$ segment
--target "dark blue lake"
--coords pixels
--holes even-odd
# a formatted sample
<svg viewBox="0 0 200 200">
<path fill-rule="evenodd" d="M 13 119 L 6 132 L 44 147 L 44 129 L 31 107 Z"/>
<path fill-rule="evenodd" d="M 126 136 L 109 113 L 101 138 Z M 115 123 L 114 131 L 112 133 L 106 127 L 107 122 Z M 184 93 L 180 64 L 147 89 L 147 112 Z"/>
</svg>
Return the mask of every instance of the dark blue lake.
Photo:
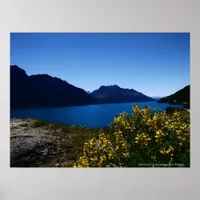
<svg viewBox="0 0 200 200">
<path fill-rule="evenodd" d="M 113 120 L 114 116 L 122 112 L 128 112 L 130 115 L 132 112 L 132 103 L 122 103 L 118 104 L 106 104 L 98 105 L 76 106 L 70 107 L 48 108 L 27 109 L 19 110 L 11 110 L 11 118 L 15 117 L 16 118 L 31 118 L 43 120 L 51 122 L 54 122 L 66 125 L 72 125 L 88 127 L 104 127 L 109 125 Z M 182 108 L 181 104 L 180 106 L 175 105 L 170 105 L 166 103 L 148 102 L 138 102 L 137 105 L 141 107 L 145 106 L 149 106 L 153 109 L 154 108 L 162 110 L 166 109 L 169 106 Z"/>
</svg>

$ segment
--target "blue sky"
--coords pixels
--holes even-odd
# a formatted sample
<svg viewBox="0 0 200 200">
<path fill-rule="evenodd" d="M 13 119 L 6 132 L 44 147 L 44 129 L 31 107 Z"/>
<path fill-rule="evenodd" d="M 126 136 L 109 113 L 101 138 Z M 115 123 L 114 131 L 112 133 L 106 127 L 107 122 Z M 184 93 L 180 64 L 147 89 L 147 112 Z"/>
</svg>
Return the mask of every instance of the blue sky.
<svg viewBox="0 0 200 200">
<path fill-rule="evenodd" d="M 131 88 L 150 96 L 166 96 L 171 94 L 191 83 L 190 82 L 190 37 L 189 33 L 11 33 L 11 54 L 10 65 L 16 65 L 25 70 L 28 75 L 37 74 L 46 74 L 63 79 L 70 83 L 87 91 L 92 91 L 99 88 L 102 85 L 118 85 L 123 88 Z"/>
</svg>

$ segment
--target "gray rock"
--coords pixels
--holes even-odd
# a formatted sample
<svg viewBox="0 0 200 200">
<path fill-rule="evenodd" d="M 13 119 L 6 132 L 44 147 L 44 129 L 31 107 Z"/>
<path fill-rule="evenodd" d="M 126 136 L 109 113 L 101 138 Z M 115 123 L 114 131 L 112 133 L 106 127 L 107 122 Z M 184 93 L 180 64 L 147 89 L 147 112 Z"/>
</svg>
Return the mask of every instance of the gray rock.
<svg viewBox="0 0 200 200">
<path fill-rule="evenodd" d="M 29 126 L 30 122 L 25 122 L 22 120 L 16 119 L 12 119 L 11 122 L 10 143 L 10 163 L 11 167 L 30 167 L 28 166 L 34 167 L 38 166 L 42 161 L 43 163 L 45 159 L 48 159 L 48 154 L 50 154 L 49 148 L 52 144 L 53 141 L 51 137 L 48 137 L 48 134 L 44 135 L 45 130 L 30 128 L 32 127 L 26 127 Z M 21 126 L 25 124 L 28 126 Z"/>
</svg>

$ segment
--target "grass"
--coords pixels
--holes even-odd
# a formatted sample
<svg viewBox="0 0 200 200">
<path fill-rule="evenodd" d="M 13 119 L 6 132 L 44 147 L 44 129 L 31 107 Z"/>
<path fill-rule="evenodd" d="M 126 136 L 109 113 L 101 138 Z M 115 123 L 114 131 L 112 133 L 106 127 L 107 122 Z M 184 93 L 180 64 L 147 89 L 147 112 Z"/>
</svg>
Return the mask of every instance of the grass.
<svg viewBox="0 0 200 200">
<path fill-rule="evenodd" d="M 50 148 L 53 148 L 54 156 L 54 163 L 50 160 L 46 163 L 40 164 L 42 165 L 38 167 L 73 167 L 74 162 L 78 160 L 82 153 L 85 141 L 87 141 L 94 137 L 97 137 L 99 134 L 100 128 L 88 128 L 79 126 L 67 126 L 56 123 L 51 123 L 41 120 L 35 120 L 30 126 L 31 128 L 38 129 L 36 128 L 45 129 L 47 133 L 47 134 L 51 135 L 54 140 L 55 140 L 54 145 Z M 104 132 L 107 132 L 107 128 L 103 128 Z"/>
<path fill-rule="evenodd" d="M 11 131 L 12 129 L 15 130 L 13 129 L 18 129 L 18 126 L 14 126 L 10 127 Z"/>
<path fill-rule="evenodd" d="M 49 123 L 45 121 L 40 120 L 36 120 L 31 126 L 33 128 L 46 127 L 50 124 Z"/>
<path fill-rule="evenodd" d="M 26 127 L 30 126 L 26 123 L 22 124 L 19 125 L 22 127 Z"/>
</svg>

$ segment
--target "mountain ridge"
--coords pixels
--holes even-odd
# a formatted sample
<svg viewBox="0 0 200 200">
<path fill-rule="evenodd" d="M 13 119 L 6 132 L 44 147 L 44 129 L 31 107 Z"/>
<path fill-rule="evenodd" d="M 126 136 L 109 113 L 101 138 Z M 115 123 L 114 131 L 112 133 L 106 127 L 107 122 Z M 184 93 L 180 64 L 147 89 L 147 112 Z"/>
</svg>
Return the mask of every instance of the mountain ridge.
<svg viewBox="0 0 200 200">
<path fill-rule="evenodd" d="M 185 104 L 189 109 L 190 105 L 190 85 L 188 85 L 174 93 L 173 94 L 166 97 L 162 98 L 157 102 L 159 103 L 163 103 L 178 104 Z"/>
<path fill-rule="evenodd" d="M 91 94 L 94 97 L 105 103 L 121 103 L 136 102 L 140 102 L 145 101 L 143 102 L 151 101 L 155 101 L 154 99 L 145 95 L 144 94 L 133 89 L 128 89 L 122 88 L 117 85 L 111 85 L 107 86 L 103 85 L 104 86 L 100 86 L 99 89 L 94 90 Z"/>
<path fill-rule="evenodd" d="M 122 88 L 116 84 L 112 85 L 103 85 L 98 88 L 92 92 L 86 91 L 69 83 L 65 80 L 59 79 L 61 78 L 51 76 L 47 74 L 36 74 L 28 76 L 25 71 L 16 65 L 10 65 L 11 75 L 11 108 L 24 108 L 47 107 L 53 107 L 72 106 L 100 104 L 115 103 L 141 102 L 157 101 L 155 99 L 133 89 L 126 88 Z"/>
<path fill-rule="evenodd" d="M 80 88 L 76 87 L 61 79 L 56 77 L 53 77 L 47 74 L 39 74 L 28 76 L 24 70 L 20 68 L 16 65 L 10 65 L 11 75 L 11 82 L 10 86 L 11 92 L 11 108 L 17 108 L 40 107 L 55 107 L 81 105 L 97 104 L 101 103 L 101 102 L 87 93 L 86 91 Z"/>
</svg>

